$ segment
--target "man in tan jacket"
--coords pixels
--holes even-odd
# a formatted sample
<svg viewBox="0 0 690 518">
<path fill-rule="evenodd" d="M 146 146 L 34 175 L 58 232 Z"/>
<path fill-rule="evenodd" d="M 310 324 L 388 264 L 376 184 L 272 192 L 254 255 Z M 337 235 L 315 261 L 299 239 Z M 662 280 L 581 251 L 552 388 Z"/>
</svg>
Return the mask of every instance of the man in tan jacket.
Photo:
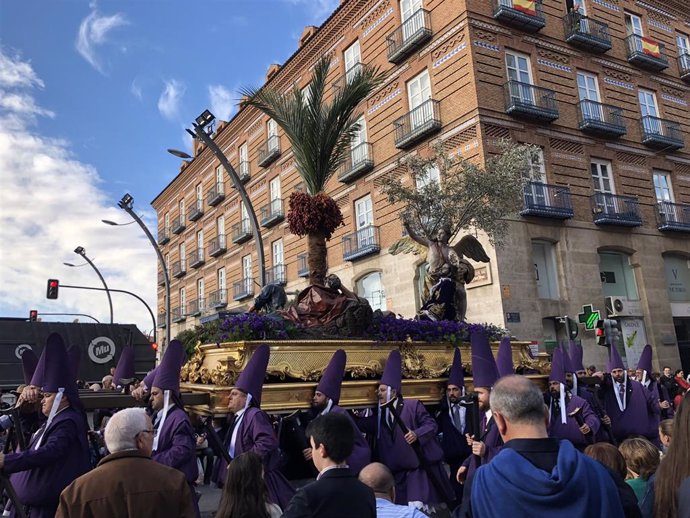
<svg viewBox="0 0 690 518">
<path fill-rule="evenodd" d="M 150 419 L 142 408 L 130 408 L 116 412 L 107 424 L 104 435 L 106 446 L 111 453 L 100 461 L 94 470 L 78 478 L 62 491 L 56 518 L 195 518 L 196 514 L 190 490 L 183 473 L 178 470 L 160 464 L 151 460 L 153 441 L 153 427 Z"/>
</svg>

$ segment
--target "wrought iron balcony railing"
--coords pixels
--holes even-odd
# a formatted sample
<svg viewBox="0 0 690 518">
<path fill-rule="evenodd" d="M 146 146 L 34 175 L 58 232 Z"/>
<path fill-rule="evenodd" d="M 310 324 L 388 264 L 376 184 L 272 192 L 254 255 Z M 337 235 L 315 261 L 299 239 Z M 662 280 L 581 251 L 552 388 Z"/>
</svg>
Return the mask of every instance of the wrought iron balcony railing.
<svg viewBox="0 0 690 518">
<path fill-rule="evenodd" d="M 362 73 L 369 66 L 359 62 L 351 67 L 341 76 L 336 79 L 333 83 L 333 88 L 339 89 L 343 88 L 347 84 L 349 84 L 352 80 L 358 73 Z"/>
<path fill-rule="evenodd" d="M 217 257 L 221 255 L 227 251 L 226 242 L 226 236 L 223 234 L 218 236 L 211 239 L 208 246 L 208 252 L 209 256 L 213 257 Z"/>
<path fill-rule="evenodd" d="M 669 63 L 666 54 L 665 47 L 662 43 L 640 35 L 635 34 L 631 34 L 626 37 L 627 59 L 629 63 L 652 71 L 661 71 L 669 67 Z"/>
<path fill-rule="evenodd" d="M 262 167 L 266 167 L 276 160 L 281 154 L 279 135 L 270 135 L 265 144 L 260 147 L 258 154 L 258 165 Z"/>
<path fill-rule="evenodd" d="M 683 81 L 690 82 L 690 53 L 686 52 L 682 53 L 678 56 L 678 64 L 679 72 L 680 76 Z"/>
<path fill-rule="evenodd" d="M 208 307 L 215 309 L 222 308 L 226 306 L 228 301 L 227 296 L 227 290 L 223 288 L 212 292 L 208 296 Z"/>
<path fill-rule="evenodd" d="M 181 213 L 178 217 L 173 220 L 172 225 L 172 232 L 177 235 L 181 234 L 185 229 L 186 228 L 185 219 L 185 215 Z"/>
<path fill-rule="evenodd" d="M 309 277 L 309 271 L 307 259 L 307 254 L 301 254 L 297 256 L 298 262 L 298 277 L 303 278 Z"/>
<path fill-rule="evenodd" d="M 250 171 L 250 164 L 248 160 L 243 160 L 239 162 L 239 167 L 237 172 L 240 180 L 243 184 L 247 182 L 251 178 Z"/>
<path fill-rule="evenodd" d="M 254 285 L 253 278 L 245 278 L 233 284 L 233 300 L 237 301 L 253 296 L 254 292 Z"/>
<path fill-rule="evenodd" d="M 643 116 L 641 119 L 642 139 L 642 143 L 650 147 L 668 150 L 674 150 L 681 149 L 684 145 L 683 134 L 680 123 L 651 116 Z"/>
<path fill-rule="evenodd" d="M 203 311 L 205 306 L 205 302 L 203 298 L 199 298 L 191 300 L 188 304 L 187 315 L 196 317 L 200 315 Z"/>
<path fill-rule="evenodd" d="M 607 193 L 595 193 L 591 198 L 591 203 L 593 214 L 594 223 L 598 225 L 616 225 L 634 227 L 642 225 L 642 219 L 639 207 L 639 201 L 637 197 L 623 196 Z"/>
<path fill-rule="evenodd" d="M 204 252 L 203 248 L 198 248 L 191 251 L 189 255 L 189 266 L 192 268 L 198 268 L 204 264 L 205 262 L 204 256 Z"/>
<path fill-rule="evenodd" d="M 283 203 L 282 199 L 275 199 L 261 208 L 261 226 L 268 228 L 276 224 L 284 219 Z"/>
<path fill-rule="evenodd" d="M 157 327 L 160 328 L 165 328 L 166 326 L 166 314 L 165 312 L 161 312 L 159 313 L 158 314 L 157 323 Z"/>
<path fill-rule="evenodd" d="M 541 0 L 495 0 L 493 18 L 507 25 L 532 33 L 538 32 L 547 24 L 542 12 L 542 4 Z"/>
<path fill-rule="evenodd" d="M 535 86 L 527 83 L 511 80 L 504 85 L 506 113 L 518 117 L 533 120 L 548 122 L 558 119 L 559 115 L 556 100 L 556 95 L 554 91 L 549 89 Z"/>
<path fill-rule="evenodd" d="M 246 218 L 241 220 L 241 222 L 233 225 L 233 237 L 232 239 L 233 243 L 238 244 L 244 243 L 252 237 L 252 232 L 250 223 L 248 218 Z"/>
<path fill-rule="evenodd" d="M 574 211 L 572 205 L 570 189 L 562 186 L 550 185 L 540 182 L 529 182 L 524 189 L 524 209 L 519 213 L 523 216 L 532 216 L 559 219 L 569 219 L 574 217 Z"/>
<path fill-rule="evenodd" d="M 353 233 L 343 237 L 343 259 L 346 261 L 353 261 L 380 252 L 379 226 L 367 226 Z"/>
<path fill-rule="evenodd" d="M 398 28 L 388 35 L 386 39 L 388 47 L 388 61 L 397 64 L 403 61 L 406 57 L 419 48 L 431 38 L 432 34 L 430 13 L 426 10 L 420 9 L 415 12 Z"/>
<path fill-rule="evenodd" d="M 395 144 L 396 148 L 403 149 L 407 148 L 424 138 L 440 130 L 441 124 L 439 101 L 433 99 L 429 99 L 406 114 L 399 118 L 394 122 L 395 132 Z"/>
<path fill-rule="evenodd" d="M 172 269 L 172 273 L 175 278 L 179 278 L 184 276 L 186 273 L 186 266 L 184 258 L 179 260 L 173 263 Z"/>
<path fill-rule="evenodd" d="M 193 206 L 190 209 L 188 213 L 188 219 L 191 221 L 196 221 L 202 217 L 204 212 L 203 209 L 203 199 L 197 199 Z"/>
<path fill-rule="evenodd" d="M 218 182 L 207 192 L 207 203 L 211 206 L 215 206 L 224 200 L 225 196 L 224 189 L 224 182 Z"/>
<path fill-rule="evenodd" d="M 626 133 L 626 129 L 622 113 L 622 109 L 617 107 L 590 100 L 581 100 L 578 104 L 578 114 L 579 128 L 584 132 L 601 136 L 620 137 Z"/>
<path fill-rule="evenodd" d="M 563 17 L 566 42 L 583 49 L 598 53 L 606 52 L 612 48 L 612 42 L 608 25 L 602 22 L 576 12 L 572 12 Z"/>
<path fill-rule="evenodd" d="M 266 269 L 266 284 L 277 284 L 283 286 L 287 283 L 286 266 L 282 264 L 277 264 L 270 268 Z"/>
<path fill-rule="evenodd" d="M 176 307 L 171 309 L 171 317 L 172 321 L 176 323 L 184 321 L 186 319 L 186 315 L 183 307 Z"/>
<path fill-rule="evenodd" d="M 163 245 L 167 244 L 170 240 L 170 230 L 168 229 L 163 229 L 158 235 L 158 244 L 162 246 Z"/>
<path fill-rule="evenodd" d="M 679 204 L 666 201 L 658 202 L 657 218 L 658 230 L 663 231 L 690 232 L 690 204 Z"/>
<path fill-rule="evenodd" d="M 364 175 L 373 169 L 374 165 L 373 158 L 372 146 L 369 142 L 364 142 L 351 149 L 347 155 L 338 175 L 339 182 L 348 183 Z"/>
</svg>

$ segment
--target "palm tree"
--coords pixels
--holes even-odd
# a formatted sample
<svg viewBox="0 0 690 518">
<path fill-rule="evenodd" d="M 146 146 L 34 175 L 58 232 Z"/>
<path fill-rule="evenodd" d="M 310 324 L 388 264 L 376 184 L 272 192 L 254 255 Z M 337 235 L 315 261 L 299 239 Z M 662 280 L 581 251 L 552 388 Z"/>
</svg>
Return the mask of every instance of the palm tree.
<svg viewBox="0 0 690 518">
<path fill-rule="evenodd" d="M 341 212 L 334 200 L 323 192 L 328 180 L 345 161 L 352 139 L 359 129 L 355 109 L 386 79 L 377 69 L 361 66 L 337 88 L 331 103 L 325 102 L 330 56 L 324 56 L 315 64 L 313 77 L 306 97 L 296 85 L 288 94 L 267 88 L 246 89 L 241 93 L 247 97 L 245 104 L 255 107 L 270 117 L 283 129 L 291 144 L 296 167 L 306 186 L 307 192 L 293 192 L 289 199 L 288 223 L 291 232 L 300 236 L 306 235 L 308 240 L 309 284 L 322 283 L 327 271 L 327 255 L 326 242 L 343 220 Z"/>
</svg>

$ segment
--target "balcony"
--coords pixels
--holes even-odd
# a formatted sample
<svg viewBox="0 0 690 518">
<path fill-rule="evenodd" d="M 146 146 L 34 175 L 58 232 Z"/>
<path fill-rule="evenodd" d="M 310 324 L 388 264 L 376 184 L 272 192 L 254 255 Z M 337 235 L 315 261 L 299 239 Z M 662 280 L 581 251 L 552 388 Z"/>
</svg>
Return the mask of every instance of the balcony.
<svg viewBox="0 0 690 518">
<path fill-rule="evenodd" d="M 172 320 L 174 323 L 178 323 L 183 321 L 186 319 L 186 315 L 183 307 L 176 307 L 171 310 L 171 316 Z"/>
<path fill-rule="evenodd" d="M 621 196 L 608 193 L 595 193 L 591 198 L 591 203 L 594 223 L 598 225 L 615 225 L 631 227 L 636 227 L 642 225 L 642 220 L 639 208 L 639 202 L 637 197 L 625 196 Z"/>
<path fill-rule="evenodd" d="M 599 136 L 616 138 L 626 134 L 626 129 L 622 114 L 622 109 L 617 107 L 589 100 L 581 100 L 578 104 L 578 115 L 579 127 L 583 132 Z"/>
<path fill-rule="evenodd" d="M 690 232 L 690 204 L 679 204 L 666 201 L 658 202 L 657 221 L 657 228 L 661 231 Z"/>
<path fill-rule="evenodd" d="M 338 180 L 344 183 L 348 183 L 366 174 L 372 170 L 374 166 L 373 158 L 372 145 L 366 141 L 352 148 L 347 154 L 345 162 L 343 164 L 338 175 Z"/>
<path fill-rule="evenodd" d="M 186 268 L 185 261 L 186 260 L 182 259 L 181 260 L 174 262 L 172 268 L 172 273 L 175 278 L 179 278 L 183 277 L 186 273 Z"/>
<path fill-rule="evenodd" d="M 172 227 L 172 233 L 176 234 L 177 235 L 181 234 L 185 229 L 186 228 L 185 221 L 185 215 L 181 213 L 178 217 L 173 220 Z"/>
<path fill-rule="evenodd" d="M 334 89 L 342 89 L 345 85 L 350 83 L 355 76 L 359 73 L 361 73 L 369 67 L 360 62 L 356 63 L 345 72 L 345 74 L 337 78 L 332 84 Z"/>
<path fill-rule="evenodd" d="M 309 278 L 309 271 L 307 258 L 307 254 L 301 254 L 297 256 L 298 262 L 298 277 L 303 278 Z"/>
<path fill-rule="evenodd" d="M 287 283 L 286 268 L 284 264 L 279 264 L 267 269 L 266 270 L 266 284 L 276 284 L 284 287 Z"/>
<path fill-rule="evenodd" d="M 158 286 L 164 286 L 165 284 L 165 277 L 163 273 L 164 272 L 159 272 L 158 275 L 158 280 L 157 282 Z"/>
<path fill-rule="evenodd" d="M 527 32 L 534 33 L 542 29 L 546 24 L 542 11 L 542 4 L 541 0 L 495 0 L 494 9 L 494 19 L 512 27 L 520 29 Z"/>
<path fill-rule="evenodd" d="M 250 170 L 249 161 L 245 160 L 241 160 L 239 164 L 238 171 L 237 171 L 240 182 L 244 184 L 250 180 Z"/>
<path fill-rule="evenodd" d="M 208 248 L 208 252 L 209 256 L 213 257 L 217 257 L 223 254 L 227 251 L 226 244 L 226 235 L 220 235 L 210 240 Z"/>
<path fill-rule="evenodd" d="M 254 285 L 253 278 L 246 278 L 233 284 L 233 300 L 238 301 L 247 298 L 252 297 L 254 293 Z"/>
<path fill-rule="evenodd" d="M 203 303 L 205 302 L 203 298 L 199 298 L 191 300 L 188 304 L 187 315 L 191 316 L 196 317 L 200 315 L 204 309 L 205 304 Z"/>
<path fill-rule="evenodd" d="M 379 231 L 379 227 L 375 226 L 369 226 L 363 228 L 352 234 L 347 235 L 343 237 L 343 260 L 348 261 L 354 261 L 373 254 L 377 254 L 380 250 Z"/>
<path fill-rule="evenodd" d="M 209 206 L 215 206 L 222 202 L 225 198 L 224 187 L 224 182 L 218 182 L 208 191 L 207 196 L 207 202 Z"/>
<path fill-rule="evenodd" d="M 275 199 L 261 208 L 261 225 L 266 228 L 272 227 L 284 219 L 283 202 L 281 199 Z"/>
<path fill-rule="evenodd" d="M 429 99 L 398 119 L 394 122 L 395 134 L 395 147 L 399 149 L 406 149 L 420 140 L 440 130 L 441 125 L 439 101 Z"/>
<path fill-rule="evenodd" d="M 569 219 L 574 217 L 574 211 L 572 206 L 571 195 L 569 188 L 560 186 L 550 185 L 539 182 L 529 182 L 524 189 L 524 209 L 519 213 L 523 216 L 531 216 L 564 220 Z"/>
<path fill-rule="evenodd" d="M 512 116 L 535 121 L 550 122 L 559 118 L 559 114 L 556 102 L 556 93 L 552 90 L 517 81 L 512 80 L 507 82 L 504 86 L 506 108 L 505 109 L 506 113 Z"/>
<path fill-rule="evenodd" d="M 690 53 L 685 53 L 678 55 L 678 65 L 680 77 L 684 82 L 690 82 Z"/>
<path fill-rule="evenodd" d="M 227 306 L 227 289 L 220 289 L 210 293 L 208 297 L 208 307 L 215 309 L 223 308 Z"/>
<path fill-rule="evenodd" d="M 602 53 L 606 52 L 612 48 L 612 43 L 608 25 L 604 23 L 576 12 L 566 14 L 563 18 L 565 33 L 565 40 L 572 45 L 596 53 Z"/>
<path fill-rule="evenodd" d="M 203 200 L 197 199 L 194 205 L 190 209 L 188 213 L 188 219 L 191 221 L 196 221 L 202 217 L 204 212 L 203 209 Z"/>
<path fill-rule="evenodd" d="M 166 244 L 170 241 L 170 231 L 167 229 L 163 229 L 158 235 L 158 245 L 162 246 Z"/>
<path fill-rule="evenodd" d="M 165 328 L 166 326 L 166 312 L 162 312 L 158 314 L 157 323 L 157 327 L 160 328 Z"/>
<path fill-rule="evenodd" d="M 431 38 L 432 34 L 430 14 L 427 10 L 420 9 L 415 12 L 394 31 L 386 37 L 388 48 L 388 61 L 397 64 L 401 63 L 405 58 L 419 48 Z"/>
<path fill-rule="evenodd" d="M 199 248 L 195 250 L 192 250 L 189 256 L 189 266 L 192 268 L 198 268 L 204 264 L 205 262 L 204 256 L 204 252 L 203 248 Z"/>
<path fill-rule="evenodd" d="M 668 60 L 666 56 L 665 47 L 662 43 L 656 41 L 636 34 L 631 34 L 626 37 L 627 59 L 630 64 L 638 66 L 645 69 L 658 72 L 668 68 L 669 64 Z"/>
<path fill-rule="evenodd" d="M 234 244 L 239 244 L 243 243 L 247 241 L 252 237 L 252 232 L 248 217 L 244 219 L 242 219 L 240 223 L 233 225 L 233 236 L 232 240 Z"/>
<path fill-rule="evenodd" d="M 651 116 L 643 116 L 641 120 L 642 132 L 642 143 L 650 147 L 671 151 L 683 148 L 684 144 L 683 135 L 680 124 L 676 122 Z"/>
<path fill-rule="evenodd" d="M 280 140 L 278 135 L 270 135 L 265 144 L 259 149 L 258 158 L 258 165 L 261 167 L 266 167 L 275 161 L 281 155 L 280 144 Z"/>
</svg>

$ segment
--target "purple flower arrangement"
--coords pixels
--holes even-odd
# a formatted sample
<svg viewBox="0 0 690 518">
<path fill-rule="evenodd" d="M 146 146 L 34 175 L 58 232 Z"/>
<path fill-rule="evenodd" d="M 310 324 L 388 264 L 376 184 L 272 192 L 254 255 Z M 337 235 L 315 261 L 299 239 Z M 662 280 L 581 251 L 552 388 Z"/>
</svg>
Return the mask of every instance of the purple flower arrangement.
<svg viewBox="0 0 690 518">
<path fill-rule="evenodd" d="M 293 323 L 276 316 L 253 313 L 243 313 L 232 315 L 226 318 L 220 325 L 218 331 L 218 341 L 221 342 L 251 340 L 284 340 L 294 337 L 298 331 L 298 327 Z"/>
<path fill-rule="evenodd" d="M 457 345 L 463 342 L 469 342 L 470 333 L 483 329 L 489 336 L 489 340 L 498 340 L 508 332 L 506 330 L 492 324 L 482 324 L 451 321 L 430 321 L 396 318 L 395 316 L 389 315 L 373 322 L 368 331 L 368 337 L 379 342 L 400 341 L 410 340 L 430 343 L 435 342 L 446 342 Z"/>
</svg>

